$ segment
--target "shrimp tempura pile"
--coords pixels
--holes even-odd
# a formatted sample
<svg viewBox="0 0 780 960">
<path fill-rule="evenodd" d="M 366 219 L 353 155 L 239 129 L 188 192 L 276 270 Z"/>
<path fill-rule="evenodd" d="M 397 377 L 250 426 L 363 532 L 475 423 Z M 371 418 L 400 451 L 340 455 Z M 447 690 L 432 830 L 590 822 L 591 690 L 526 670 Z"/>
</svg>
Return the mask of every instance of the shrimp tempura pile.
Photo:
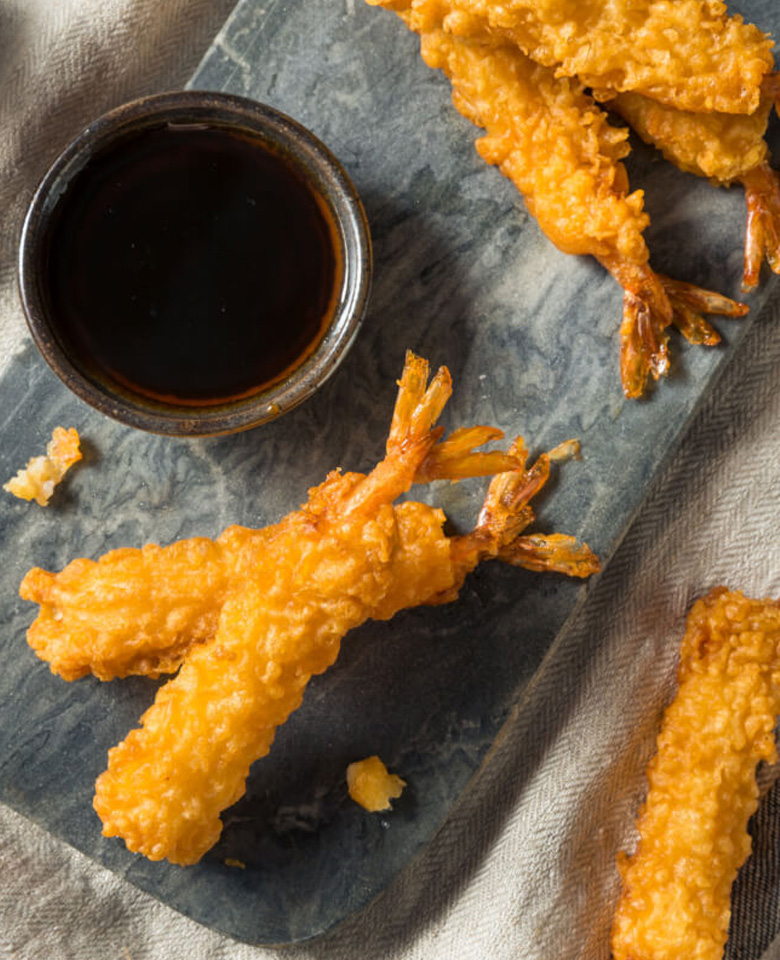
<svg viewBox="0 0 780 960">
<path fill-rule="evenodd" d="M 676 697 L 664 715 L 657 754 L 648 768 L 649 793 L 639 818 L 639 845 L 634 856 L 618 858 L 624 890 L 612 928 L 613 960 L 678 960 L 682 957 L 721 960 L 730 919 L 730 890 L 739 867 L 752 850 L 747 824 L 759 801 L 754 768 L 761 761 L 778 760 L 773 731 L 780 708 L 780 607 L 776 602 L 746 599 L 741 593 L 718 588 L 692 607 L 682 644 Z"/>
<path fill-rule="evenodd" d="M 568 536 L 520 535 L 534 518 L 529 501 L 547 481 L 551 461 L 577 453 L 572 440 L 527 467 L 524 442 L 517 438 L 508 452 L 475 452 L 477 447 L 503 435 L 491 427 L 461 428 L 442 441 L 443 428 L 434 426 L 451 392 L 450 374 L 442 367 L 427 387 L 428 363 L 409 353 L 400 386 L 384 459 L 368 474 L 332 472 L 299 510 L 261 531 L 231 526 L 216 540 L 195 539 L 161 547 L 112 551 L 96 563 L 77 559 L 57 575 L 33 568 L 21 584 L 20 595 L 41 605 L 28 642 L 66 680 L 91 672 L 100 678 L 179 671 L 159 692 L 139 727 L 109 753 L 108 770 L 98 778 L 94 806 L 103 822 L 105 836 L 122 836 L 130 850 L 180 864 L 195 863 L 220 837 L 220 813 L 243 796 L 250 765 L 270 750 L 276 729 L 300 704 L 309 679 L 335 662 L 343 635 L 368 619 L 388 619 L 403 608 L 454 600 L 469 570 L 492 557 L 523 567 L 586 577 L 598 570 L 598 560 L 587 546 Z M 443 512 L 418 502 L 392 503 L 414 483 L 494 474 L 476 529 L 464 536 L 445 537 Z"/>
<path fill-rule="evenodd" d="M 598 99 L 611 97 L 613 91 L 634 91 L 684 110 L 750 113 L 758 107 L 763 78 L 773 70 L 772 41 L 754 25 L 744 23 L 742 16 L 727 16 L 726 4 L 717 0 L 542 0 L 444 0 L 450 21 L 445 28 L 456 33 L 471 33 L 473 21 L 483 21 L 490 31 L 511 42 L 536 61 L 555 70 L 557 76 L 576 77 L 595 92 Z M 390 0 L 389 5 L 396 9 L 405 0 Z"/>
<path fill-rule="evenodd" d="M 737 178 L 747 187 L 749 212 L 744 287 L 755 286 L 763 258 L 780 272 L 780 189 L 768 162 L 763 136 L 771 100 L 772 40 L 737 16 L 727 17 L 724 4 L 710 0 L 682 0 L 673 4 L 657 0 L 623 3 L 511 0 L 366 0 L 394 11 L 420 36 L 423 59 L 449 76 L 456 108 L 488 133 L 477 145 L 479 153 L 515 183 L 547 237 L 565 252 L 590 254 L 598 258 L 625 290 L 621 335 L 621 379 L 626 397 L 640 397 L 650 376 L 656 379 L 669 371 L 667 328 L 673 323 L 691 343 L 715 345 L 721 337 L 703 317 L 708 313 L 742 317 L 748 308 L 719 295 L 657 275 L 651 268 L 642 234 L 649 222 L 641 191 L 628 192 L 628 179 L 621 161 L 628 153 L 627 130 L 611 127 L 593 97 L 612 101 L 623 114 L 638 101 L 644 117 L 696 110 L 664 137 L 658 129 L 652 138 L 682 168 L 693 151 L 703 158 L 709 146 L 711 178 L 725 184 Z M 703 116 L 719 118 L 709 125 L 697 121 Z M 694 138 L 707 143 L 699 150 Z"/>
</svg>

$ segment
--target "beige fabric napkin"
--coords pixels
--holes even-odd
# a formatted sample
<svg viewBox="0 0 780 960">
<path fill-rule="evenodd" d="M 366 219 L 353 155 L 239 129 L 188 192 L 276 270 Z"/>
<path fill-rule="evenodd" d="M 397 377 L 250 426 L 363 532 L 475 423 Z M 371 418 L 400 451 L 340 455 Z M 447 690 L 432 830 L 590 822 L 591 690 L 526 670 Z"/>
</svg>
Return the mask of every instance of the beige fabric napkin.
<svg viewBox="0 0 780 960">
<path fill-rule="evenodd" d="M 0 0 L 0 208 L 3 226 L 0 235 L 0 364 L 18 345 L 25 329 L 16 294 L 15 271 L 16 248 L 24 210 L 34 187 L 60 149 L 92 119 L 116 105 L 140 95 L 183 87 L 233 6 L 235 0 Z"/>
<path fill-rule="evenodd" d="M 259 960 L 282 955 L 293 960 L 518 960 L 607 960 L 609 919 L 616 894 L 615 852 L 631 839 L 631 819 L 644 789 L 642 776 L 664 704 L 672 692 L 675 658 L 687 607 L 712 585 L 725 583 L 757 595 L 780 596 L 780 429 L 780 300 L 756 324 L 714 396 L 706 403 L 677 456 L 654 485 L 652 494 L 577 624 L 559 642 L 479 780 L 465 796 L 440 834 L 375 904 L 322 941 L 279 952 L 235 943 L 196 925 L 133 888 L 10 811 L 0 806 L 0 958 L 18 960 L 174 960 Z M 183 85 L 231 6 L 232 0 L 0 0 L 0 312 L 0 366 L 26 337 L 15 290 L 14 261 L 21 216 L 30 191 L 59 147 L 93 117 L 131 96 Z M 749 877 L 740 890 L 736 942 L 743 957 L 757 957 L 780 927 L 771 838 L 780 817 L 770 802 L 763 819 L 770 839 L 757 877 Z M 780 957 L 777 943 L 767 956 Z M 754 923 L 760 907 L 764 923 Z"/>
</svg>

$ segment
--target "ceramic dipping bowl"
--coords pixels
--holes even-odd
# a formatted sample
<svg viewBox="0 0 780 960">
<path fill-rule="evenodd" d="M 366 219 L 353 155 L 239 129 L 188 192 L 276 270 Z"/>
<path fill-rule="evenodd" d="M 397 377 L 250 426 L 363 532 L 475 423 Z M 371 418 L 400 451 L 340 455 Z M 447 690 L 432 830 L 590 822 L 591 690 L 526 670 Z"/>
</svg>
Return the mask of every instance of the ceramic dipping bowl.
<svg viewBox="0 0 780 960">
<path fill-rule="evenodd" d="M 289 117 L 265 105 L 221 92 L 185 91 L 152 96 L 126 104 L 92 122 L 58 157 L 35 192 L 24 223 L 19 258 L 19 285 L 26 318 L 35 343 L 48 364 L 71 390 L 97 410 L 130 426 L 155 433 L 183 436 L 220 435 L 247 429 L 279 417 L 308 398 L 333 374 L 358 333 L 368 300 L 372 266 L 370 232 L 359 196 L 339 162 L 311 132 Z M 111 219 L 116 209 L 132 223 L 135 209 L 148 205 L 144 185 L 158 182 L 143 168 L 160 142 L 173 138 L 177 146 L 204 137 L 210 143 L 223 139 L 240 151 L 251 176 L 254 155 L 273 175 L 235 198 L 235 175 L 220 176 L 222 157 L 215 153 L 213 168 L 203 164 L 205 182 L 194 171 L 185 214 L 154 222 L 154 200 L 149 200 L 153 225 L 141 243 L 128 227 L 127 238 Z M 220 209 L 222 189 L 227 193 L 225 222 L 190 245 L 185 222 L 209 199 Z M 302 230 L 292 236 L 286 226 L 299 215 L 286 209 L 286 184 L 318 221 L 319 241 Z M 190 182 L 189 160 L 180 158 L 164 194 L 177 193 Z M 261 292 L 247 300 L 248 309 L 232 303 L 233 327 L 227 319 L 229 298 L 244 282 Z M 318 242 L 328 263 L 325 287 L 312 259 Z M 276 339 L 265 348 L 264 311 L 273 313 Z M 278 245 L 261 234 L 267 221 L 278 225 L 284 236 Z M 183 251 L 180 264 L 166 244 L 167 229 Z M 308 333 L 295 332 L 296 312 L 307 316 Z M 160 280 L 159 271 L 167 269 L 169 252 L 178 275 Z M 159 286 L 145 303 L 150 276 Z M 129 202 L 123 191 L 129 183 L 137 192 Z M 255 206 L 270 212 L 251 220 Z M 244 242 L 240 223 L 252 224 Z M 201 252 L 201 261 L 189 255 L 192 248 Z M 168 330 L 167 312 L 176 320 Z"/>
</svg>

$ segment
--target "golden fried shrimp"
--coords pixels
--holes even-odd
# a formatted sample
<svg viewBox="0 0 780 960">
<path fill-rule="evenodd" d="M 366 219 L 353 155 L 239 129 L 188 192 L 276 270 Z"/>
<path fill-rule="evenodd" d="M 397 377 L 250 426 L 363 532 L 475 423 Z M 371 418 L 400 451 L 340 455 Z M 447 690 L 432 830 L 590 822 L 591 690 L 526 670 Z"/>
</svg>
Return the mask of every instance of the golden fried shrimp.
<svg viewBox="0 0 780 960">
<path fill-rule="evenodd" d="M 39 604 L 41 610 L 26 634 L 29 644 L 54 673 L 70 681 L 90 673 L 102 680 L 137 674 L 155 677 L 178 670 L 191 645 L 213 638 L 222 605 L 237 565 L 246 563 L 247 542 L 260 551 L 265 540 L 274 535 L 275 527 L 254 531 L 232 526 L 214 541 L 194 537 L 162 547 L 151 543 L 139 549 L 125 548 L 110 551 L 96 562 L 85 558 L 74 560 L 57 575 L 34 567 L 21 582 L 20 597 Z M 457 479 L 498 473 L 518 465 L 515 457 L 499 451 L 475 452 L 474 448 L 502 437 L 500 429 L 479 426 L 455 430 L 447 440 L 436 443 L 418 467 L 413 482 L 426 483 L 435 479 Z M 450 387 L 443 374 L 434 384 L 445 400 Z M 407 366 L 406 379 L 417 377 L 423 368 L 417 363 Z M 391 435 L 387 449 L 396 450 L 405 438 Z M 418 395 L 419 383 L 405 389 L 404 398 Z M 410 414 L 401 410 L 397 422 L 405 421 Z"/>
<path fill-rule="evenodd" d="M 743 289 L 748 291 L 758 285 L 761 266 L 765 259 L 775 274 L 780 274 L 780 180 L 777 172 L 765 162 L 740 177 L 745 190 L 747 212 L 743 282 Z"/>
<path fill-rule="evenodd" d="M 54 428 L 46 454 L 31 459 L 23 470 L 19 470 L 15 476 L 4 485 L 3 489 L 21 499 L 29 501 L 34 499 L 41 506 L 47 506 L 55 488 L 73 464 L 82 459 L 79 434 L 75 428 L 66 429 L 58 426 Z"/>
<path fill-rule="evenodd" d="M 610 97 L 612 91 L 634 91 L 682 110 L 750 114 L 759 107 L 762 80 L 773 70 L 772 40 L 754 25 L 746 24 L 740 15 L 727 16 L 726 5 L 718 0 L 626 0 L 606 3 L 601 0 L 471 0 L 367 0 L 408 16 L 412 27 L 422 33 L 443 20 L 446 31 L 468 38 L 485 29 L 512 43 L 537 62 L 555 70 L 556 76 L 577 78 L 600 99 Z"/>
<path fill-rule="evenodd" d="M 754 768 L 761 760 L 776 762 L 777 756 L 773 731 L 780 708 L 780 608 L 776 602 L 746 599 L 741 593 L 718 588 L 692 606 L 682 644 L 676 696 L 664 715 L 656 754 L 648 769 L 649 793 L 638 820 L 639 842 L 634 856 L 620 855 L 618 863 L 624 886 L 612 929 L 613 960 L 677 960 L 681 957 L 721 960 L 730 920 L 730 891 L 738 869 L 752 850 L 747 824 L 759 801 Z"/>
<path fill-rule="evenodd" d="M 482 158 L 498 167 L 518 188 L 546 236 L 565 253 L 594 255 L 624 289 L 620 368 L 624 394 L 631 399 L 642 395 L 649 375 L 657 379 L 669 370 L 667 326 L 674 324 L 693 342 L 711 345 L 720 339 L 701 314 L 714 312 L 733 317 L 745 315 L 747 308 L 727 298 L 653 273 L 643 233 L 650 220 L 643 208 L 643 191 L 628 192 L 628 178 L 621 160 L 629 151 L 626 128 L 613 128 L 579 81 L 556 78 L 552 70 L 535 63 L 513 46 L 500 43 L 500 36 L 488 34 L 484 24 L 473 21 L 474 38 L 456 37 L 435 26 L 421 33 L 421 52 L 427 65 L 443 70 L 452 83 L 454 104 L 461 113 L 487 132 L 475 145 Z M 413 28 L 417 23 L 407 10 L 398 15 Z M 434 10 L 428 5 L 426 23 L 431 24 Z M 693 332 L 707 329 L 707 337 Z"/>
<path fill-rule="evenodd" d="M 743 287 L 747 291 L 757 285 L 762 262 L 766 259 L 774 273 L 780 273 L 780 184 L 777 173 L 769 166 L 769 152 L 764 137 L 772 104 L 770 99 L 763 99 L 758 109 L 750 116 L 716 113 L 696 113 L 675 110 L 635 93 L 622 93 L 610 102 L 610 107 L 632 126 L 644 141 L 657 147 L 667 159 L 684 171 L 708 179 L 716 186 L 728 186 L 737 181 L 744 185 L 748 212 L 747 217 Z"/>
<path fill-rule="evenodd" d="M 577 453 L 571 440 L 526 468 L 526 450 L 519 438 L 507 452 L 477 453 L 474 447 L 501 434 L 490 427 L 459 429 L 446 441 L 435 424 L 452 390 L 448 372 L 442 367 L 428 386 L 428 363 L 409 354 L 402 377 L 384 458 L 368 475 L 332 472 L 301 508 L 273 526 L 257 531 L 232 526 L 216 541 L 183 541 L 173 547 L 114 552 L 96 564 L 77 560 L 57 576 L 33 570 L 23 582 L 24 596 L 41 601 L 44 627 L 31 627 L 31 639 L 44 659 L 57 655 L 63 674 L 159 672 L 184 659 L 178 675 L 162 687 L 139 727 L 109 753 L 108 770 L 98 778 L 94 804 L 106 836 L 122 836 L 131 850 L 179 864 L 194 863 L 214 844 L 221 830 L 220 812 L 241 797 L 250 765 L 269 751 L 277 728 L 300 703 L 308 680 L 335 662 L 344 633 L 368 619 L 388 619 L 402 608 L 454 600 L 466 576 L 480 561 L 495 558 L 526 567 L 586 577 L 600 568 L 594 553 L 570 536 L 521 536 L 534 515 L 528 502 L 547 481 L 551 461 Z M 392 503 L 415 482 L 481 474 L 501 470 L 492 481 L 476 528 L 465 536 L 445 537 L 442 511 L 417 502 Z"/>
</svg>

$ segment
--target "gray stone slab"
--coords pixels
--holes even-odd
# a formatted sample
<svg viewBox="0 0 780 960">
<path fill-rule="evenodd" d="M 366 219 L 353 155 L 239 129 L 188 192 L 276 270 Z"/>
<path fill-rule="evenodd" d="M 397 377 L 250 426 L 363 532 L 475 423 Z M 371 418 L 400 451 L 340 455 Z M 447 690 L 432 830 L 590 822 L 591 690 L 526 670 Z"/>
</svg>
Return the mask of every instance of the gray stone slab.
<svg viewBox="0 0 780 960">
<path fill-rule="evenodd" d="M 658 469 L 673 452 L 691 416 L 740 342 L 748 321 L 718 323 L 726 342 L 715 350 L 688 348 L 675 336 L 673 375 L 641 403 L 623 401 L 616 372 L 620 292 L 596 263 L 561 255 L 543 238 L 510 184 L 476 157 L 473 128 L 451 108 L 447 82 L 421 64 L 415 39 L 396 18 L 354 0 L 242 0 L 191 83 L 254 97 L 292 114 L 319 135 L 342 160 L 365 198 L 376 254 L 375 286 L 366 325 L 345 364 L 313 401 L 257 431 L 229 438 L 185 441 L 147 436 L 104 419 L 69 394 L 30 347 L 0 382 L 0 477 L 5 478 L 42 449 L 54 424 L 77 425 L 88 451 L 46 511 L 2 496 L 0 518 L 4 562 L 0 570 L 0 799 L 140 887 L 208 926 L 250 942 L 284 943 L 316 936 L 373 898 L 433 835 L 484 759 L 499 731 L 540 669 L 567 669 L 556 657 L 555 639 L 587 596 L 588 586 L 490 564 L 476 571 L 455 606 L 406 612 L 389 623 L 369 623 L 346 638 L 338 665 L 311 683 L 303 706 L 280 732 L 271 755 L 253 768 L 246 797 L 226 814 L 221 842 L 194 868 L 152 864 L 102 837 L 90 798 L 109 746 L 121 739 L 151 701 L 157 685 L 143 679 L 65 684 L 34 658 L 23 637 L 35 611 L 16 597 L 18 582 L 32 564 L 58 570 L 76 555 L 97 556 L 113 547 L 217 533 L 231 522 L 260 526 L 284 516 L 333 465 L 366 470 L 380 457 L 406 348 L 449 366 L 456 382 L 446 424 L 490 423 L 526 436 L 536 452 L 574 435 L 583 442 L 584 460 L 566 467 L 541 505 L 538 528 L 578 533 L 608 560 L 628 527 Z M 628 164 L 633 184 L 645 186 L 653 224 L 648 233 L 656 269 L 737 296 L 745 207 L 741 190 L 722 191 L 677 172 L 639 144 Z M 376 752 L 410 784 L 390 815 L 370 816 L 348 800 L 343 776 L 349 761 Z M 414 492 L 444 507 L 457 529 L 473 522 L 486 484 L 471 482 Z M 745 0 L 743 10 L 766 29 L 780 29 L 780 8 L 769 0 Z M 751 301 L 753 318 L 774 285 L 767 280 Z M 230 857 L 246 862 L 246 871 L 224 865 Z"/>
</svg>

